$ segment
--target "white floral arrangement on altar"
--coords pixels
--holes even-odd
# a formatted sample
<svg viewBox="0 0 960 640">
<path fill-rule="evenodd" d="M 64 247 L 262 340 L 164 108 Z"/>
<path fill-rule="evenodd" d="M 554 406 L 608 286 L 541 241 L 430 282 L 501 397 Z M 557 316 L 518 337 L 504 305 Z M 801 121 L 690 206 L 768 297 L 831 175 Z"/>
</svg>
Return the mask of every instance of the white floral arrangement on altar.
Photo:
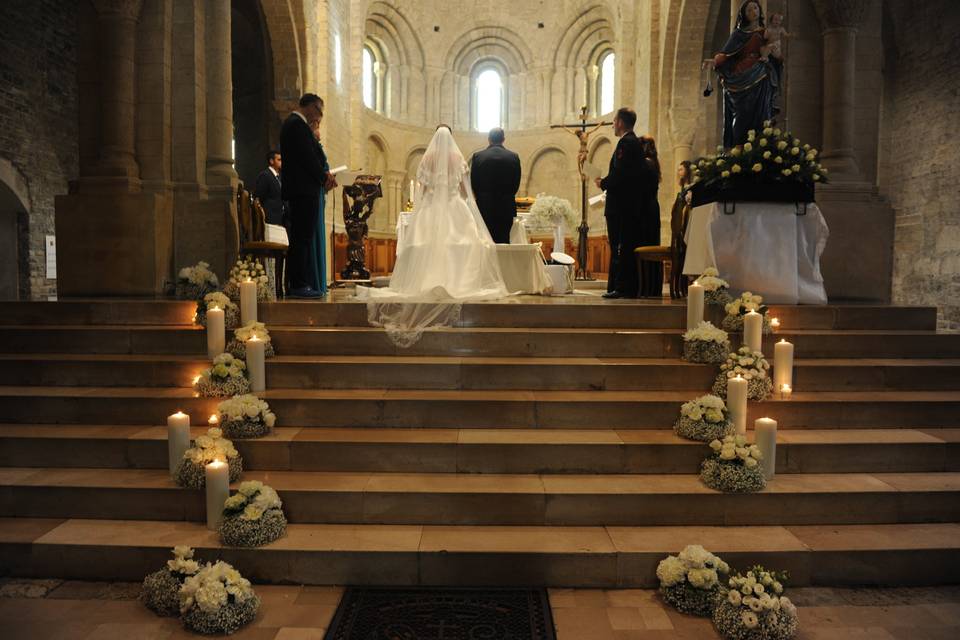
<svg viewBox="0 0 960 640">
<path fill-rule="evenodd" d="M 761 352 L 752 350 L 746 346 L 741 346 L 737 352 L 730 352 L 721 366 L 711 392 L 726 399 L 727 395 L 728 381 L 738 376 L 742 376 L 748 383 L 748 399 L 759 401 L 765 400 L 772 392 L 773 384 L 769 374 L 770 364 Z"/>
<path fill-rule="evenodd" d="M 220 536 L 225 545 L 241 547 L 259 547 L 273 542 L 285 534 L 287 522 L 282 510 L 282 503 L 276 491 L 258 480 L 240 483 L 237 493 L 229 497 L 224 503 L 224 517 L 220 529 Z"/>
<path fill-rule="evenodd" d="M 534 203 L 530 209 L 528 219 L 532 225 L 552 229 L 562 224 L 571 230 L 576 228 L 580 222 L 573 210 L 571 203 L 566 199 L 550 195 L 538 194 Z"/>
<path fill-rule="evenodd" d="M 225 330 L 233 330 L 239 326 L 240 318 L 239 308 L 228 296 L 221 292 L 217 291 L 206 294 L 198 304 L 195 318 L 195 322 L 201 326 L 206 327 L 206 314 L 209 309 L 218 308 L 224 310 Z"/>
<path fill-rule="evenodd" d="M 257 284 L 257 302 L 273 301 L 276 294 L 272 291 L 265 267 L 255 258 L 251 254 L 239 258 L 230 272 L 228 281 L 224 288 L 224 293 L 237 304 L 240 300 L 240 283 L 249 279 Z"/>
<path fill-rule="evenodd" d="M 252 394 L 242 394 L 225 400 L 218 405 L 217 410 L 222 431 L 229 438 L 240 439 L 261 437 L 268 434 L 272 429 L 276 421 L 276 416 L 270 409 L 268 403 Z"/>
<path fill-rule="evenodd" d="M 181 617 L 184 624 L 190 630 L 207 635 L 222 634 L 231 634 L 254 619 L 260 606 L 260 600 L 253 590 L 250 581 L 242 577 L 240 573 L 230 565 L 221 560 L 213 564 L 207 564 L 196 573 L 185 581 L 179 592 Z"/>
<path fill-rule="evenodd" d="M 215 273 L 209 269 L 210 264 L 202 261 L 191 267 L 183 267 L 178 273 L 176 285 L 176 297 L 183 300 L 200 300 L 208 293 L 216 290 L 219 286 L 219 282 Z"/>
<path fill-rule="evenodd" d="M 708 442 L 729 435 L 734 428 L 729 412 L 723 399 L 714 395 L 705 395 L 685 403 L 681 407 L 680 416 L 674 426 L 674 431 L 678 436 L 695 441 Z"/>
<path fill-rule="evenodd" d="M 750 292 L 743 292 L 740 296 L 725 305 L 726 316 L 723 320 L 721 326 L 729 332 L 742 332 L 744 325 L 743 315 L 754 310 L 762 315 L 762 333 L 767 334 L 772 333 L 772 327 L 767 313 L 768 307 L 762 304 L 763 298 Z"/>
<path fill-rule="evenodd" d="M 699 545 L 689 545 L 676 556 L 669 556 L 658 564 L 656 574 L 660 582 L 659 592 L 666 602 L 681 612 L 703 617 L 711 616 L 715 608 L 726 596 L 726 590 L 719 574 L 729 574 L 730 568 L 728 564 Z"/>
<path fill-rule="evenodd" d="M 219 428 L 213 427 L 195 440 L 194 446 L 185 451 L 183 457 L 176 470 L 174 478 L 177 485 L 184 488 L 201 489 L 205 488 L 205 466 L 215 460 L 225 460 L 228 465 L 230 483 L 238 480 L 242 471 L 242 459 L 231 441 L 223 437 L 223 431 Z"/>
<path fill-rule="evenodd" d="M 264 323 L 260 322 L 254 322 L 235 329 L 233 338 L 226 347 L 226 352 L 237 358 L 245 360 L 246 356 L 246 341 L 256 335 L 260 340 L 264 342 L 264 353 L 265 357 L 271 357 L 275 355 L 275 351 L 270 336 L 269 331 Z"/>
<path fill-rule="evenodd" d="M 144 579 L 139 599 L 142 603 L 157 614 L 163 616 L 178 616 L 180 608 L 179 591 L 185 580 L 199 571 L 200 567 L 199 563 L 194 559 L 194 550 L 188 546 L 176 546 L 172 551 L 175 559 L 167 561 L 166 567 L 148 575 Z"/>
<path fill-rule="evenodd" d="M 706 304 L 713 305 L 724 306 L 732 301 L 732 297 L 729 292 L 729 283 L 721 278 L 717 269 L 713 267 L 707 267 L 696 281 L 704 290 L 704 299 Z"/>
<path fill-rule="evenodd" d="M 713 613 L 714 625 L 723 638 L 730 640 L 788 640 L 796 634 L 799 621 L 796 607 L 784 593 L 783 583 L 788 579 L 786 572 L 774 572 L 757 565 L 744 574 L 737 574 L 729 579 L 727 597 L 718 604 Z"/>
<path fill-rule="evenodd" d="M 248 393 L 251 388 L 245 361 L 226 352 L 215 357 L 211 368 L 203 371 L 195 380 L 194 389 L 202 397 L 225 397 L 239 395 Z"/>
<path fill-rule="evenodd" d="M 705 485 L 715 490 L 730 493 L 746 493 L 760 491 L 767 485 L 759 463 L 762 458 L 759 446 L 748 444 L 745 435 L 729 435 L 720 440 L 713 440 L 709 445 L 713 453 L 702 462 L 700 478 Z"/>
<path fill-rule="evenodd" d="M 698 363 L 721 363 L 730 349 L 729 338 L 727 332 L 716 327 L 710 321 L 701 321 L 697 327 L 686 331 L 683 335 L 683 358 L 689 362 Z"/>
</svg>

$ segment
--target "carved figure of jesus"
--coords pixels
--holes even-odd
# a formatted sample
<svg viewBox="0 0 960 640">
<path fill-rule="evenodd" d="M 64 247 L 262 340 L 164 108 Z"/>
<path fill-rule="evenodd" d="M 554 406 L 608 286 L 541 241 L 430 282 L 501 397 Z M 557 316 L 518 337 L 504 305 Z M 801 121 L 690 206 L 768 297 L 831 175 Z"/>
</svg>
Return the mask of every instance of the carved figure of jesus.
<svg viewBox="0 0 960 640">
<path fill-rule="evenodd" d="M 769 25 L 764 29 L 763 34 L 765 45 L 760 49 L 761 59 L 765 60 L 771 55 L 778 60 L 783 58 L 781 39 L 790 37 L 790 35 L 783 26 L 783 14 L 775 13 L 771 15 Z"/>
</svg>

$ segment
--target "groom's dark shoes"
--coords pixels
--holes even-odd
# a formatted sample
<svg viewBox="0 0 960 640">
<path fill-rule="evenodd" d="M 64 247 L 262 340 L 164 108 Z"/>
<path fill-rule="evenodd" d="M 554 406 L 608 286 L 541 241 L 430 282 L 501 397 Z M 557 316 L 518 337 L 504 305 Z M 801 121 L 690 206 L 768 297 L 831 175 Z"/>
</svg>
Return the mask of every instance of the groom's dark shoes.
<svg viewBox="0 0 960 640">
<path fill-rule="evenodd" d="M 306 288 L 301 288 L 293 289 L 287 292 L 287 297 L 297 299 L 311 299 L 324 297 L 322 293 L 314 289 L 304 287 Z"/>
<path fill-rule="evenodd" d="M 606 299 L 619 299 L 628 297 L 623 293 L 616 290 L 602 293 L 602 297 Z"/>
</svg>

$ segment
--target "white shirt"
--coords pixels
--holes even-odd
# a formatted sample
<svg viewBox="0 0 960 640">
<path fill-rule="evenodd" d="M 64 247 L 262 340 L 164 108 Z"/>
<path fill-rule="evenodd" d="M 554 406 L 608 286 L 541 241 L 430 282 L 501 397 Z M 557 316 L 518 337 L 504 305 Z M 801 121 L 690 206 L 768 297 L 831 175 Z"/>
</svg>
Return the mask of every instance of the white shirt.
<svg viewBox="0 0 960 640">
<path fill-rule="evenodd" d="M 295 110 L 293 113 L 299 117 L 309 126 L 309 123 L 304 115 L 298 111 Z"/>
<path fill-rule="evenodd" d="M 271 173 L 277 178 L 279 178 L 279 174 L 278 173 L 273 167 L 268 165 L 268 168 Z"/>
</svg>

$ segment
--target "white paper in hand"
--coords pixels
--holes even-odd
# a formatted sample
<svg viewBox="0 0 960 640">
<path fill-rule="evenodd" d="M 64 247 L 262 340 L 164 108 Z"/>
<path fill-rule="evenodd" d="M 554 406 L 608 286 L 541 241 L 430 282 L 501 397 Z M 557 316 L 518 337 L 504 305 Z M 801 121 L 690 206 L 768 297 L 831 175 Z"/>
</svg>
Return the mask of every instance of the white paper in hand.
<svg viewBox="0 0 960 640">
<path fill-rule="evenodd" d="M 330 174 L 335 176 L 340 173 L 347 170 L 349 168 L 345 165 L 342 165 L 337 167 L 330 170 L 329 172 Z"/>
<path fill-rule="evenodd" d="M 589 206 L 596 206 L 600 204 L 605 203 L 606 199 L 606 194 L 607 193 L 603 192 L 599 194 L 588 199 Z"/>
</svg>

